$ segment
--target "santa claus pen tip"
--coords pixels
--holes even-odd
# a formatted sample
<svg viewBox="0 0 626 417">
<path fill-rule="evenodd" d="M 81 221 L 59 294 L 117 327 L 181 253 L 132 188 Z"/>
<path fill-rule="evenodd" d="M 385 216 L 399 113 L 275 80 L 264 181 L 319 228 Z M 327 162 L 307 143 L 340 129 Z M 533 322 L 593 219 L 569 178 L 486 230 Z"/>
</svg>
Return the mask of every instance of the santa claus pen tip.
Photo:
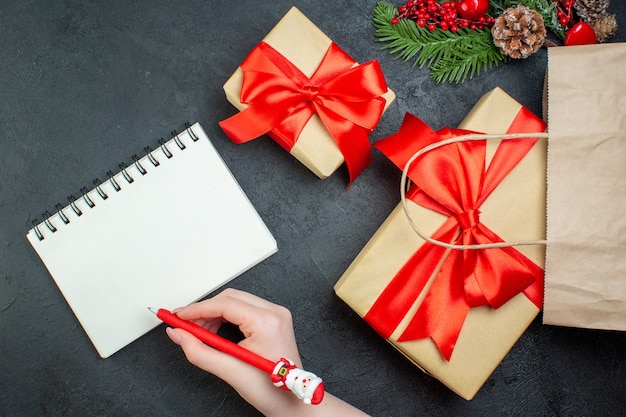
<svg viewBox="0 0 626 417">
<path fill-rule="evenodd" d="M 158 310 L 154 308 L 151 307 L 147 307 L 149 311 L 150 311 L 155 314 L 157 314 Z"/>
</svg>

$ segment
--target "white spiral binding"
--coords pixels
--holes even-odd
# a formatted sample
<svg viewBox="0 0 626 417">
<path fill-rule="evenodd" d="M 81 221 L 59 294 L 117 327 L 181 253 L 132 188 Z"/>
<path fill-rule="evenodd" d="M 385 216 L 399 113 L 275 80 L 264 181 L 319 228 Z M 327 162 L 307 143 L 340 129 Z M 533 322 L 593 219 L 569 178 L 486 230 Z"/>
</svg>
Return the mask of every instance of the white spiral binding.
<svg viewBox="0 0 626 417">
<path fill-rule="evenodd" d="M 118 173 L 114 174 L 111 170 L 106 172 L 107 179 L 103 182 L 98 179 L 94 180 L 94 186 L 90 191 L 86 186 L 80 189 L 81 196 L 77 198 L 73 195 L 68 196 L 68 202 L 66 206 L 56 203 L 54 212 L 46 211 L 42 214 L 43 220 L 39 223 L 37 219 L 32 220 L 33 232 L 40 241 L 46 239 L 41 228 L 45 228 L 52 233 L 56 233 L 59 229 L 51 219 L 58 218 L 64 226 L 71 222 L 70 217 L 65 213 L 69 210 L 77 217 L 82 216 L 84 211 L 78 205 L 85 205 L 89 209 L 95 208 L 96 204 L 109 198 L 110 190 L 107 194 L 102 185 L 109 183 L 115 192 L 121 192 L 123 184 L 130 185 L 136 179 L 127 171 L 132 165 L 140 175 L 148 175 L 152 168 L 158 168 L 161 164 L 160 160 L 161 155 L 170 160 L 175 154 L 167 147 L 174 143 L 183 152 L 187 147 L 181 137 L 182 133 L 187 133 L 194 143 L 199 139 L 189 123 L 185 123 L 185 130 L 179 134 L 175 131 L 172 132 L 172 139 L 166 143 L 162 138 L 158 141 L 159 146 L 154 150 L 149 146 L 144 149 L 145 153 L 143 157 L 133 156 L 130 165 L 120 164 Z"/>
</svg>

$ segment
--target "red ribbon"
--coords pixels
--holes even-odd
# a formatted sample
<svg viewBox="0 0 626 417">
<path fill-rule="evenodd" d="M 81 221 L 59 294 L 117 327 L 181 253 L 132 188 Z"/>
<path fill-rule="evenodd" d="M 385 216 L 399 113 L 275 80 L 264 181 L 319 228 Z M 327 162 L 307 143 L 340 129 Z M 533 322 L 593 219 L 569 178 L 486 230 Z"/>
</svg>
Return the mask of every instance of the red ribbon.
<svg viewBox="0 0 626 417">
<path fill-rule="evenodd" d="M 243 79 L 240 101 L 250 106 L 219 124 L 232 141 L 239 144 L 267 134 L 288 151 L 294 146 L 303 128 L 315 112 L 337 144 L 346 162 L 352 182 L 372 160 L 368 135 L 376 126 L 383 112 L 386 100 L 380 96 L 388 90 L 378 61 L 372 61 L 359 65 L 335 44 L 331 44 L 315 73 L 309 78 L 292 63 L 267 43 L 261 42 L 242 63 Z"/>
<path fill-rule="evenodd" d="M 436 274 L 433 283 L 420 306 L 399 338 L 400 342 L 430 337 L 436 344 L 445 359 L 449 360 L 468 312 L 472 307 L 487 306 L 497 309 L 522 291 L 541 310 L 543 293 L 543 270 L 513 247 L 478 250 L 451 250 L 446 257 L 448 249 L 425 242 L 407 262 L 383 291 L 365 316 L 365 320 L 385 338 L 389 338 L 411 308 L 431 277 Z M 485 158 L 486 141 L 467 141 L 445 146 L 422 155 L 409 169 L 408 176 L 413 183 L 406 196 L 415 203 L 448 216 L 447 221 L 432 235 L 433 239 L 463 245 L 502 242 L 501 238 L 480 221 L 480 206 L 508 173 L 522 160 L 538 139 L 502 140 L 487 170 Z M 417 117 L 407 114 L 398 133 L 375 143 L 376 147 L 402 169 L 413 154 L 425 146 L 449 137 L 469 133 L 461 130 L 443 129 L 436 133 Z M 506 133 L 544 132 L 546 125 L 527 109 L 522 108 Z"/>
</svg>

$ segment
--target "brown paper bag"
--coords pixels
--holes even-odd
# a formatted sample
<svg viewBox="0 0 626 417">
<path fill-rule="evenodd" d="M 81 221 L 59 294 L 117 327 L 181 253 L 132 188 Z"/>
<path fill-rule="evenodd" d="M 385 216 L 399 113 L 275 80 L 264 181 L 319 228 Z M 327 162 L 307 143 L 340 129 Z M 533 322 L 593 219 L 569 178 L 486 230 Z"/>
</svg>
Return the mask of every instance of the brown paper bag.
<svg viewBox="0 0 626 417">
<path fill-rule="evenodd" d="M 623 67 L 626 60 L 626 43 L 548 48 L 548 116 L 549 134 L 547 168 L 547 242 L 545 268 L 545 291 L 543 320 L 545 324 L 601 329 L 626 330 L 626 72 Z"/>
</svg>

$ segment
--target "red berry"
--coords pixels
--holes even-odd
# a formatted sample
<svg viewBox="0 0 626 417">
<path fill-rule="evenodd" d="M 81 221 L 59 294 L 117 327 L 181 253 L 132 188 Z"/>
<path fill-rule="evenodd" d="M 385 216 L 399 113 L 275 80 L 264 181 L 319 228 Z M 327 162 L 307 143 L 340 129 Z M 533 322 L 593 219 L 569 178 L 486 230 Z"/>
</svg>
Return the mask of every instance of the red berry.
<svg viewBox="0 0 626 417">
<path fill-rule="evenodd" d="M 486 15 L 486 10 L 481 14 L 483 7 L 489 4 L 489 0 L 460 0 L 456 1 L 446 0 L 408 0 L 406 4 L 398 7 L 398 15 L 392 21 L 393 24 L 398 24 L 399 20 L 404 18 L 413 20 L 419 27 L 424 27 L 432 31 L 439 28 L 456 32 L 461 28 L 466 28 L 472 23 L 472 29 L 481 29 L 485 27 L 492 26 L 495 20 L 493 17 Z M 476 16 L 466 17 L 461 14 L 461 4 L 469 5 L 476 9 L 466 9 L 465 12 L 469 14 L 476 13 Z"/>
<path fill-rule="evenodd" d="M 456 9 L 459 14 L 464 18 L 470 20 L 478 20 L 487 13 L 489 6 L 489 0 L 461 0 L 456 3 Z"/>
<path fill-rule="evenodd" d="M 588 23 L 582 22 L 577 22 L 571 29 L 567 31 L 564 41 L 564 44 L 567 46 L 593 44 L 597 43 L 597 37 L 594 30 Z"/>
</svg>

